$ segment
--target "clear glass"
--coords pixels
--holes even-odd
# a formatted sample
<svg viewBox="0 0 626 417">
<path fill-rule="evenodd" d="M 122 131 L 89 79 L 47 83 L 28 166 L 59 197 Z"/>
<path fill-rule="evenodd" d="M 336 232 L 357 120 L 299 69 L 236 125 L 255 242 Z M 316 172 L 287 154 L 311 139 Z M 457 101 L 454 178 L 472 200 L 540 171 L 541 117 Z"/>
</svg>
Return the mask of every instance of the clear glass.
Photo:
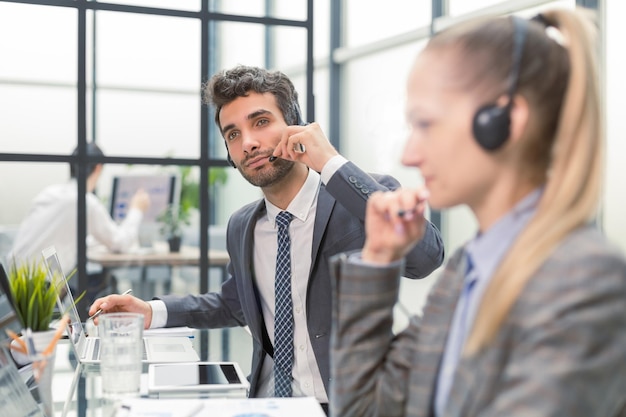
<svg viewBox="0 0 626 417">
<path fill-rule="evenodd" d="M 101 357 L 102 391 L 105 398 L 116 399 L 139 396 L 140 386 L 140 378 L 142 370 L 142 363 L 144 318 L 142 314 L 134 313 L 108 313 L 99 316 L 98 333 L 101 343 Z"/>
</svg>

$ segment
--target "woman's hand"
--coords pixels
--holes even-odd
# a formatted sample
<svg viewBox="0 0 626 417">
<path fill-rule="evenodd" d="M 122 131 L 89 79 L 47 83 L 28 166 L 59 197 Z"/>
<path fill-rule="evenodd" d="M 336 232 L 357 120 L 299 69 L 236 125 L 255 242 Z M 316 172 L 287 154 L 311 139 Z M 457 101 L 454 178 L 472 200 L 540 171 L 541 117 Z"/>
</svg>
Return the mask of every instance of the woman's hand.
<svg viewBox="0 0 626 417">
<path fill-rule="evenodd" d="M 368 262 L 385 264 L 402 259 L 423 236 L 426 222 L 424 215 L 429 194 L 428 190 L 422 188 L 415 190 L 403 189 L 387 192 L 376 192 L 371 195 L 367 204 L 365 225 L 366 229 L 366 239 L 362 254 L 362 259 Z"/>
</svg>

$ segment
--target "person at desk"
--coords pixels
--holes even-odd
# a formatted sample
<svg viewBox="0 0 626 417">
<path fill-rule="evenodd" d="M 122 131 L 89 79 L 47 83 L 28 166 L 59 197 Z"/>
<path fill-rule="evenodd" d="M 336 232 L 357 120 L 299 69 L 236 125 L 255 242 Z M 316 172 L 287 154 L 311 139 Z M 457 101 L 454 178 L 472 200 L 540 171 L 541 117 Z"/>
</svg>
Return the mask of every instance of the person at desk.
<svg viewBox="0 0 626 417">
<path fill-rule="evenodd" d="M 230 163 L 252 184 L 261 188 L 264 198 L 243 207 L 230 216 L 227 232 L 227 248 L 230 258 L 228 269 L 229 277 L 219 292 L 179 297 L 169 296 L 147 303 L 131 296 L 113 295 L 97 300 L 90 309 L 91 315 L 101 308 L 105 311 L 136 311 L 145 314 L 146 327 L 169 326 L 216 327 L 249 326 L 253 340 L 250 397 L 311 395 L 323 404 L 328 403 L 329 375 L 329 340 L 331 319 L 329 265 L 329 257 L 342 251 L 360 248 L 364 242 L 364 220 L 366 201 L 374 191 L 397 189 L 400 184 L 392 177 L 367 174 L 336 152 L 316 122 L 305 126 L 300 118 L 296 92 L 292 83 L 283 73 L 254 67 L 239 66 L 215 75 L 205 87 L 205 95 L 215 108 L 215 120 L 225 140 Z M 440 234 L 430 222 L 424 220 L 424 239 L 407 253 L 405 275 L 410 278 L 425 278 L 443 262 L 444 252 Z"/>
<path fill-rule="evenodd" d="M 581 10 L 548 10 L 531 21 L 518 17 L 484 18 L 458 24 L 435 35 L 417 57 L 408 79 L 406 113 L 411 128 L 402 159 L 403 164 L 421 169 L 426 188 L 373 195 L 367 205 L 365 246 L 361 252 L 341 255 L 331 261 L 335 285 L 333 324 L 331 413 L 341 417 L 392 416 L 438 417 L 483 416 L 553 416 L 594 417 L 626 416 L 626 258 L 594 224 L 602 189 L 603 147 L 601 97 L 598 85 L 597 46 L 593 21 Z M 427 202 L 440 209 L 467 203 L 479 224 L 478 234 L 452 256 L 431 292 L 421 317 L 413 319 L 406 330 L 392 338 L 390 330 L 403 255 L 422 237 L 420 217 L 408 219 L 401 214 Z"/>
<path fill-rule="evenodd" d="M 18 261 L 41 260 L 41 251 L 53 244 L 56 248 L 64 273 L 68 274 L 75 268 L 77 261 L 77 199 L 76 166 L 70 165 L 70 179 L 67 183 L 50 185 L 40 192 L 33 201 L 29 211 L 21 223 L 16 235 L 9 258 Z M 112 218 L 104 205 L 93 192 L 100 177 L 103 167 L 102 163 L 88 164 L 87 171 L 88 175 L 86 183 L 87 234 L 97 242 L 112 251 L 125 252 L 137 243 L 139 226 L 150 203 L 150 198 L 144 190 L 138 190 L 132 198 L 128 214 L 122 223 L 118 225 Z M 98 273 L 90 274 L 86 297 L 90 304 L 100 293 L 105 294 L 111 292 L 108 283 L 109 279 Z M 92 156 L 104 156 L 102 151 L 95 143 L 91 142 L 87 144 L 87 155 Z M 76 148 L 72 154 L 78 153 Z"/>
</svg>

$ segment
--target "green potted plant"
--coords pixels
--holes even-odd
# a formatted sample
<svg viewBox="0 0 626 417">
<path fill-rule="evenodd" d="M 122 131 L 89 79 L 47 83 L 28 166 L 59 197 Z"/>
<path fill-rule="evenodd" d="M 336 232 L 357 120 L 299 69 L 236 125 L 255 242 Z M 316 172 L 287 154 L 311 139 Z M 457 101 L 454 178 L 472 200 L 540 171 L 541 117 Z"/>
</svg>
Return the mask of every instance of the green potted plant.
<svg viewBox="0 0 626 417">
<path fill-rule="evenodd" d="M 157 218 L 161 225 L 160 231 L 166 238 L 169 245 L 170 252 L 179 252 L 182 239 L 183 225 L 190 225 L 189 211 L 184 209 L 179 205 L 169 205 Z"/>
<path fill-rule="evenodd" d="M 16 312 L 23 330 L 30 329 L 35 348 L 39 351 L 43 350 L 54 336 L 56 330 L 50 326 L 53 320 L 60 317 L 64 312 L 56 312 L 55 308 L 60 288 L 64 288 L 64 282 L 56 277 L 50 277 L 48 270 L 43 262 L 29 261 L 20 261 L 14 259 L 9 269 L 8 274 L 11 294 L 14 301 Z M 14 355 L 21 364 L 27 363 L 29 358 L 19 358 Z M 84 292 L 76 299 L 77 303 L 84 296 Z M 73 271 L 67 279 L 71 278 L 74 273 Z"/>
</svg>

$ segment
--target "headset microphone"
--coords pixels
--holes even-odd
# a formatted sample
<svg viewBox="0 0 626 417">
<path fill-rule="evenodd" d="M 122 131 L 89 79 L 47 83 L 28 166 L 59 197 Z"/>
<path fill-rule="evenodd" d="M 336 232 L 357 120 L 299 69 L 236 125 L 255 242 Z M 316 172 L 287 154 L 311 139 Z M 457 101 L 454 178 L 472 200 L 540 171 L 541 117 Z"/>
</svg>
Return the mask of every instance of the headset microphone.
<svg viewBox="0 0 626 417">
<path fill-rule="evenodd" d="M 480 108 L 476 113 L 473 120 L 472 130 L 475 138 L 479 145 L 484 149 L 489 151 L 493 151 L 499 148 L 506 142 L 510 135 L 510 126 L 511 120 L 510 115 L 512 104 L 518 81 L 525 40 L 527 33 L 527 20 L 516 16 L 511 16 L 512 22 L 514 27 L 513 52 L 512 67 L 509 80 L 508 103 L 504 106 L 500 106 L 494 103 L 488 104 Z"/>
</svg>

